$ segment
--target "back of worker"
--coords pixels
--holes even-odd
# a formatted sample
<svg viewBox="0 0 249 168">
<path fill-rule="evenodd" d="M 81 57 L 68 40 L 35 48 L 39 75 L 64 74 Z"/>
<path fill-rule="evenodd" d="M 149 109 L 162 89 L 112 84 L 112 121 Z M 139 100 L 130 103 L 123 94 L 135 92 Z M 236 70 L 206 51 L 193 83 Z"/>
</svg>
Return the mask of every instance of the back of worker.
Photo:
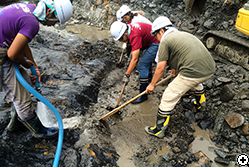
<svg viewBox="0 0 249 168">
<path fill-rule="evenodd" d="M 35 4 L 30 4 L 18 3 L 16 4 L 10 5 L 4 8 L 0 11 L 0 22 L 5 24 L 0 24 L 0 47 L 9 47 L 17 34 L 19 33 L 23 34 L 28 37 L 30 41 L 31 41 L 38 32 L 39 30 L 39 23 L 35 16 L 34 17 L 33 12 L 35 9 Z"/>
<path fill-rule="evenodd" d="M 142 23 L 151 24 L 152 26 L 152 22 L 142 15 L 138 13 L 134 13 L 136 14 L 132 14 L 135 16 L 131 19 L 131 23 L 141 22 Z"/>
<path fill-rule="evenodd" d="M 177 72 L 181 72 L 181 74 L 187 77 L 195 78 L 199 78 L 204 76 L 208 76 L 214 73 L 214 62 L 209 52 L 200 40 L 196 37 L 189 33 L 180 31 L 173 31 L 167 35 L 167 38 L 162 38 L 158 52 L 158 55 L 160 55 L 159 62 L 164 61 L 168 61 L 170 68 L 170 69 L 174 68 Z"/>
<path fill-rule="evenodd" d="M 131 47 L 132 51 L 134 51 L 138 49 L 142 49 L 141 50 L 148 48 L 152 43 L 158 43 L 158 42 L 151 34 L 151 25 L 149 24 L 138 22 L 136 23 L 132 23 L 128 25 L 129 29 L 129 40 Z"/>
<path fill-rule="evenodd" d="M 211 55 L 205 47 L 200 40 L 190 33 L 179 31 L 174 27 L 171 21 L 167 17 L 163 16 L 159 16 L 152 24 L 152 33 L 155 37 L 160 43 L 157 55 L 158 59 L 157 67 L 156 68 L 151 82 L 146 89 L 147 93 L 152 93 L 156 85 L 156 84 L 163 75 L 166 68 L 171 69 L 171 75 L 175 77 L 168 85 L 165 90 L 162 96 L 160 104 L 158 109 L 156 122 L 154 126 L 146 126 L 145 131 L 149 134 L 161 138 L 165 137 L 165 130 L 167 129 L 170 119 L 174 112 L 173 110 L 178 102 L 181 98 L 187 91 L 192 90 L 194 94 L 194 98 L 192 102 L 194 106 L 195 111 L 200 112 L 205 106 L 206 100 L 204 87 L 202 83 L 210 78 L 214 74 L 215 70 L 215 63 Z"/>
</svg>

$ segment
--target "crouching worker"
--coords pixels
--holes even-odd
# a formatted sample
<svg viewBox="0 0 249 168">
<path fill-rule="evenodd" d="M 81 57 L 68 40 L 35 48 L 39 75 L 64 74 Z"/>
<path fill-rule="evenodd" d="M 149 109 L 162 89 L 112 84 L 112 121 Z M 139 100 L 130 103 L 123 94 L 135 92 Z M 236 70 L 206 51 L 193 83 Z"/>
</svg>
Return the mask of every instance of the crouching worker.
<svg viewBox="0 0 249 168">
<path fill-rule="evenodd" d="M 37 5 L 33 4 L 17 3 L 4 7 L 0 12 L 0 49 L 1 58 L 4 58 L 2 64 L 2 72 L 1 76 L 3 87 L 3 91 L 5 92 L 7 101 L 11 101 L 13 105 L 10 123 L 9 123 L 5 131 L 12 131 L 16 128 L 17 124 L 22 124 L 30 130 L 35 137 L 47 137 L 57 135 L 57 130 L 53 128 L 47 128 L 43 126 L 38 118 L 32 105 L 31 96 L 27 90 L 17 81 L 14 64 L 20 64 L 20 71 L 26 81 L 31 83 L 30 78 L 24 68 L 28 69 L 33 65 L 36 67 L 37 75 L 40 79 L 40 73 L 37 65 L 33 58 L 31 51 L 28 44 L 35 36 L 39 30 L 39 23 L 49 26 L 54 25 L 58 22 L 65 23 L 72 15 L 72 5 L 70 0 L 41 0 Z"/>
<path fill-rule="evenodd" d="M 155 126 L 150 126 L 145 127 L 145 131 L 149 134 L 160 138 L 164 137 L 164 133 L 170 121 L 170 117 L 173 113 L 173 109 L 182 96 L 188 91 L 192 89 L 195 93 L 196 101 L 198 104 L 198 108 L 204 104 L 206 100 L 204 93 L 204 88 L 202 83 L 208 79 L 214 74 L 215 70 L 215 63 L 212 57 L 209 52 L 199 39 L 193 35 L 189 33 L 180 31 L 173 27 L 171 21 L 166 17 L 160 16 L 153 22 L 152 29 L 152 33 L 160 42 L 158 52 L 158 63 L 153 77 L 151 82 L 145 90 L 149 93 L 153 92 L 156 84 L 163 75 L 164 71 L 167 66 L 174 72 L 175 76 L 174 80 L 168 85 L 164 92 L 160 103 L 156 121 Z"/>
<path fill-rule="evenodd" d="M 158 48 L 158 42 L 151 34 L 151 24 L 141 23 L 140 22 L 136 23 L 126 24 L 122 22 L 118 21 L 115 21 L 111 26 L 110 30 L 114 40 L 124 42 L 129 42 L 131 46 L 131 59 L 128 67 L 125 73 L 123 80 L 124 83 L 128 84 L 130 75 L 136 67 L 139 73 L 140 87 L 140 93 L 144 91 L 148 85 L 150 80 L 152 76 L 152 64 L 154 61 Z M 136 104 L 141 103 L 148 99 L 147 94 L 142 96 L 133 102 L 131 103 Z"/>
</svg>

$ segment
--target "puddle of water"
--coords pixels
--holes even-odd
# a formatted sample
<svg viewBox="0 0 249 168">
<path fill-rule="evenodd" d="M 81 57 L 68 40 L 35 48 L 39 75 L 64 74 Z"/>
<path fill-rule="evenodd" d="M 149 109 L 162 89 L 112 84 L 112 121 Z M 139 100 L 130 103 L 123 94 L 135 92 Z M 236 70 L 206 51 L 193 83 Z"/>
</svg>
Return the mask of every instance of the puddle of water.
<svg viewBox="0 0 249 168">
<path fill-rule="evenodd" d="M 210 134 L 209 130 L 203 130 L 196 125 L 196 123 L 195 123 L 192 125 L 195 131 L 194 136 L 195 136 L 195 140 L 192 142 L 190 150 L 194 153 L 196 153 L 200 151 L 206 155 L 209 159 L 213 161 L 213 164 L 212 162 L 211 166 L 216 166 L 214 167 L 220 166 L 215 163 L 217 162 L 214 162 L 214 159 L 217 155 L 214 153 L 214 149 L 216 148 L 214 143 L 211 141 L 209 136 Z"/>
<path fill-rule="evenodd" d="M 96 42 L 97 40 L 101 40 L 108 39 L 110 35 L 109 30 L 100 30 L 99 28 L 92 26 L 91 26 L 84 24 L 76 24 L 72 25 L 68 25 L 66 28 L 67 31 L 72 33 L 77 34 L 84 39 L 86 39 L 91 42 Z"/>
<path fill-rule="evenodd" d="M 162 156 L 170 152 L 171 151 L 170 146 L 166 145 L 165 145 L 161 147 L 161 149 L 160 147 L 156 153 L 152 154 L 148 157 L 148 162 L 153 165 L 154 164 L 160 163 L 158 162 L 160 161 Z"/>
<path fill-rule="evenodd" d="M 117 162 L 118 166 L 121 167 L 135 167 L 135 166 L 131 158 L 133 154 L 133 152 L 127 144 L 121 142 L 121 143 L 117 141 L 113 143 L 115 144 L 114 145 L 117 151 L 120 156 L 119 160 Z"/>
<path fill-rule="evenodd" d="M 145 133 L 144 128 L 145 126 L 154 124 L 157 110 L 158 108 L 158 104 L 154 101 L 156 100 L 149 99 L 148 101 L 139 105 L 130 105 L 126 107 L 126 108 L 128 112 L 128 116 L 121 121 L 115 125 L 111 126 L 111 131 L 113 136 L 115 140 L 114 140 L 113 144 L 117 151 L 117 152 L 120 156 L 119 160 L 118 161 L 118 166 L 133 167 L 135 166 L 132 160 L 133 155 L 134 155 L 140 146 L 140 145 L 144 145 L 149 144 L 149 136 Z M 162 152 L 157 152 L 162 154 L 165 149 L 166 148 L 161 148 Z"/>
</svg>

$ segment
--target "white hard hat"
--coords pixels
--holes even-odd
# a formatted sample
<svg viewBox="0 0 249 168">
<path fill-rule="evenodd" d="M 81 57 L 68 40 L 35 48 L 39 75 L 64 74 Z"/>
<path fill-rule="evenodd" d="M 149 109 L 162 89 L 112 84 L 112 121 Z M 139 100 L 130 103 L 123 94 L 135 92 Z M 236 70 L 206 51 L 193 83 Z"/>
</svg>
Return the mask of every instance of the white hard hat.
<svg viewBox="0 0 249 168">
<path fill-rule="evenodd" d="M 113 22 L 110 28 L 110 30 L 111 34 L 115 41 L 118 41 L 122 36 L 125 32 L 127 28 L 127 25 L 124 23 L 120 21 L 116 21 L 114 22 Z"/>
<path fill-rule="evenodd" d="M 168 17 L 163 16 L 159 16 L 157 19 L 156 18 L 152 24 L 152 30 L 151 32 L 152 34 L 156 32 L 155 31 L 159 30 L 159 29 L 169 26 L 173 25 L 172 24 L 172 23 L 168 18 Z"/>
<path fill-rule="evenodd" d="M 72 4 L 70 0 L 54 0 L 54 7 L 56 12 L 56 16 L 59 20 L 61 24 L 63 24 L 67 21 L 69 20 L 73 13 L 73 8 Z"/>
<path fill-rule="evenodd" d="M 122 21 L 121 13 L 120 8 L 116 13 L 116 17 L 118 21 Z"/>
<path fill-rule="evenodd" d="M 116 18 L 120 18 L 123 19 L 121 18 L 129 12 L 131 12 L 131 9 L 126 5 L 122 5 L 119 10 L 120 12 L 119 11 L 119 16 Z"/>
</svg>

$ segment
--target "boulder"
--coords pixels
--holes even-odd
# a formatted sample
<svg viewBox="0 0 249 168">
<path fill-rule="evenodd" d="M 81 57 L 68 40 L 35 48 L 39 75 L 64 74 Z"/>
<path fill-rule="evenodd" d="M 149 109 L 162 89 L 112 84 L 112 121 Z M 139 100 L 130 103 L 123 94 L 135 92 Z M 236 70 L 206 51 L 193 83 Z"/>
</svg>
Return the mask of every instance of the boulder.
<svg viewBox="0 0 249 168">
<path fill-rule="evenodd" d="M 242 131 L 244 135 L 249 135 L 249 123 L 245 123 L 242 128 Z"/>
<path fill-rule="evenodd" d="M 243 125 L 243 124 L 245 120 L 243 116 L 241 114 L 237 113 L 229 113 L 225 116 L 225 120 L 231 128 L 236 128 Z"/>
</svg>

